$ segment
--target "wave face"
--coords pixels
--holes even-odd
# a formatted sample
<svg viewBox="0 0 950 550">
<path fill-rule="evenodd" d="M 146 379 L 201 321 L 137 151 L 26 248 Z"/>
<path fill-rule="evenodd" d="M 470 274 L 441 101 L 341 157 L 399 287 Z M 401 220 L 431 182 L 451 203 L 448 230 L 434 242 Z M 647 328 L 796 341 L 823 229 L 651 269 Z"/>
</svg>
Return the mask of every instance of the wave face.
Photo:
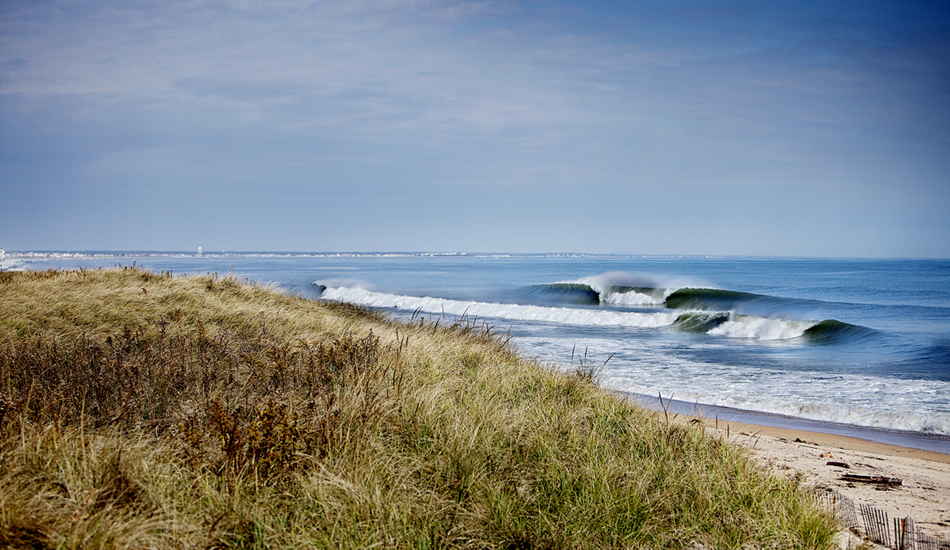
<svg viewBox="0 0 950 550">
<path fill-rule="evenodd" d="M 738 315 L 732 314 L 728 320 L 710 329 L 708 333 L 712 335 L 718 335 L 736 338 L 752 338 L 762 340 L 789 340 L 799 338 L 818 323 L 811 321 L 795 321 Z"/>
<path fill-rule="evenodd" d="M 673 281 L 637 274 L 611 272 L 574 281 L 531 285 L 517 291 L 516 296 L 530 300 L 534 304 L 565 306 L 600 306 L 624 308 L 662 308 L 685 311 L 673 317 L 670 327 L 688 333 L 705 333 L 716 336 L 765 340 L 789 340 L 801 338 L 813 344 L 831 344 L 873 336 L 877 331 L 832 319 L 818 320 L 799 320 L 780 313 L 801 304 L 813 304 L 813 300 L 799 300 L 738 291 L 693 286 L 675 287 Z M 596 314 L 584 313 L 577 317 L 590 317 Z M 621 322 L 620 326 L 640 326 Z"/>
<path fill-rule="evenodd" d="M 552 284 L 534 285 L 521 289 L 517 294 L 541 303 L 585 305 L 599 305 L 601 301 L 600 293 L 587 284 L 581 283 L 554 283 Z"/>
<path fill-rule="evenodd" d="M 815 300 L 803 300 L 701 286 L 684 280 L 664 279 L 642 275 L 612 272 L 573 281 L 531 285 L 520 290 L 516 296 L 550 305 L 595 305 L 633 308 L 654 307 L 691 311 L 732 312 L 763 317 L 782 317 L 784 312 L 799 309 L 804 305 L 816 304 Z"/>
<path fill-rule="evenodd" d="M 416 297 L 383 293 L 356 288 L 339 287 L 326 289 L 319 295 L 322 299 L 348 302 L 371 307 L 425 312 L 431 314 L 441 314 L 509 320 L 541 322 L 577 326 L 643 328 L 657 328 L 671 325 L 675 319 L 676 314 L 672 312 L 645 313 L 543 306 L 455 300 L 431 297 Z"/>
<path fill-rule="evenodd" d="M 674 323 L 677 328 L 685 332 L 708 332 L 719 327 L 730 320 L 730 315 L 726 313 L 686 313 L 678 315 Z"/>
<path fill-rule="evenodd" d="M 521 290 L 515 294 L 537 300 L 542 303 L 573 305 L 597 305 L 606 304 L 618 306 L 652 306 L 664 304 L 665 289 L 659 289 L 647 287 L 605 286 L 597 288 L 589 284 L 580 282 L 567 282 L 536 285 L 532 285 Z"/>
<path fill-rule="evenodd" d="M 377 292 L 361 288 L 343 287 L 329 287 L 320 281 L 314 284 L 322 299 L 347 302 L 377 308 L 418 311 L 427 313 L 521 321 L 528 321 L 577 326 L 630 328 L 634 329 L 667 327 L 689 333 L 705 333 L 715 336 L 761 340 L 791 340 L 807 335 L 809 340 L 816 343 L 831 343 L 853 334 L 863 334 L 868 330 L 836 321 L 801 321 L 777 318 L 767 318 L 724 312 L 691 311 L 686 313 L 664 309 L 647 312 L 606 309 L 578 308 L 455 300 L 432 297 L 418 297 Z M 533 293 L 541 293 L 546 298 L 554 297 L 563 303 L 586 305 L 601 304 L 603 295 L 583 283 L 556 283 L 529 287 Z M 604 290 L 622 295 L 633 293 L 646 296 L 640 290 L 624 288 L 618 291 L 610 287 Z"/>
<path fill-rule="evenodd" d="M 579 283 L 588 285 L 598 293 L 601 303 L 619 306 L 638 306 L 661 305 L 671 290 L 666 290 L 687 282 L 668 279 L 646 274 L 612 271 L 580 279 Z"/>
<path fill-rule="evenodd" d="M 847 339 L 854 341 L 872 337 L 879 333 L 875 330 L 842 322 L 835 320 L 826 320 L 808 328 L 803 334 L 810 342 L 824 344 L 838 342 Z"/>
<path fill-rule="evenodd" d="M 759 304 L 774 306 L 782 304 L 785 300 L 773 297 L 744 292 L 705 288 L 682 288 L 674 291 L 667 296 L 664 302 L 664 306 L 673 309 L 725 310 L 733 309 L 740 305 Z"/>
</svg>

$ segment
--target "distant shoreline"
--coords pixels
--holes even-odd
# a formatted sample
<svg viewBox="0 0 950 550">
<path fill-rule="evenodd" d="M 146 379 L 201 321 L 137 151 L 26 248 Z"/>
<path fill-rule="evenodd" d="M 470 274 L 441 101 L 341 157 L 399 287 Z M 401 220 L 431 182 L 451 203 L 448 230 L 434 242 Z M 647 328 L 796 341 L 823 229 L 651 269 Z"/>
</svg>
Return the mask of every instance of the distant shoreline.
<svg viewBox="0 0 950 550">
<path fill-rule="evenodd" d="M 802 260 L 828 259 L 835 260 L 888 261 L 950 261 L 948 257 L 853 257 L 845 256 L 829 258 L 818 256 L 744 255 L 602 253 L 566 252 L 476 252 L 454 251 L 263 251 L 207 250 L 200 252 L 195 250 L 8 250 L 4 253 L 8 259 L 38 260 L 45 259 L 70 258 L 178 257 L 202 257 L 217 258 L 240 257 L 264 257 L 285 258 L 289 257 L 314 258 L 363 257 L 369 258 L 392 257 L 405 257 L 409 258 L 430 257 L 519 258 L 627 258 L 650 259 L 712 259 L 759 260 L 763 259 Z"/>
</svg>

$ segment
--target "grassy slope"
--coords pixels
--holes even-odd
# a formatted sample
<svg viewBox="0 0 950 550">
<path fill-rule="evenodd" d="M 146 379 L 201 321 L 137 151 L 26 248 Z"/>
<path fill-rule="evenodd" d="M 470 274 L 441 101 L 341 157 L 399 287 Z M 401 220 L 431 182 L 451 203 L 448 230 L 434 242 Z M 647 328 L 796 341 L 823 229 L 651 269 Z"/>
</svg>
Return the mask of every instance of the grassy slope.
<svg viewBox="0 0 950 550">
<path fill-rule="evenodd" d="M 740 451 L 687 425 L 665 422 L 598 389 L 587 374 L 557 375 L 521 359 L 488 332 L 469 326 L 403 325 L 357 308 L 313 302 L 215 276 L 184 278 L 131 269 L 0 274 L 0 545 L 73 548 L 316 547 L 388 547 L 629 548 L 738 547 L 824 548 L 830 546 L 834 525 L 792 482 L 762 475 Z"/>
</svg>

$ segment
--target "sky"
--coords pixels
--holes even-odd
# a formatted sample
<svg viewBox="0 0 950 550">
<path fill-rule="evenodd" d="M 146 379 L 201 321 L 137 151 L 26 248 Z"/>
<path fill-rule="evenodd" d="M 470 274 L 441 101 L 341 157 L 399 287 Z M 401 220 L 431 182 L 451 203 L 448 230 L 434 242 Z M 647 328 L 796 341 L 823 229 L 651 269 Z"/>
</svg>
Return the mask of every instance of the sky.
<svg viewBox="0 0 950 550">
<path fill-rule="evenodd" d="M 11 250 L 324 251 L 559 252 L 651 254 L 950 258 L 950 3 L 922 1 L 827 2 L 444 0 L 294 0 L 38 1 L 4 0 L 0 5 L 0 248 Z"/>
</svg>

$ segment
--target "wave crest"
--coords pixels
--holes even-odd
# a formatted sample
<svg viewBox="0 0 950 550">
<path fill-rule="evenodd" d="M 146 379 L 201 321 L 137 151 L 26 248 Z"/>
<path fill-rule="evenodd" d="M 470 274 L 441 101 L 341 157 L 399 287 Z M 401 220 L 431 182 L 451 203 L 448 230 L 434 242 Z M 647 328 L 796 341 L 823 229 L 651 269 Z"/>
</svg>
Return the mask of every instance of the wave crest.
<svg viewBox="0 0 950 550">
<path fill-rule="evenodd" d="M 863 329 L 836 321 L 801 321 L 740 315 L 728 312 L 693 311 L 689 312 L 665 310 L 653 312 L 637 312 L 596 309 L 453 300 L 433 297 L 417 297 L 382 293 L 360 288 L 342 287 L 323 287 L 321 299 L 347 302 L 372 307 L 413 311 L 418 310 L 426 313 L 481 317 L 582 326 L 620 327 L 633 329 L 669 327 L 686 332 L 705 333 L 710 335 L 761 340 L 789 340 L 800 338 L 814 328 L 813 341 L 825 342 Z M 566 291 L 584 293 L 583 288 L 565 287 Z"/>
</svg>

